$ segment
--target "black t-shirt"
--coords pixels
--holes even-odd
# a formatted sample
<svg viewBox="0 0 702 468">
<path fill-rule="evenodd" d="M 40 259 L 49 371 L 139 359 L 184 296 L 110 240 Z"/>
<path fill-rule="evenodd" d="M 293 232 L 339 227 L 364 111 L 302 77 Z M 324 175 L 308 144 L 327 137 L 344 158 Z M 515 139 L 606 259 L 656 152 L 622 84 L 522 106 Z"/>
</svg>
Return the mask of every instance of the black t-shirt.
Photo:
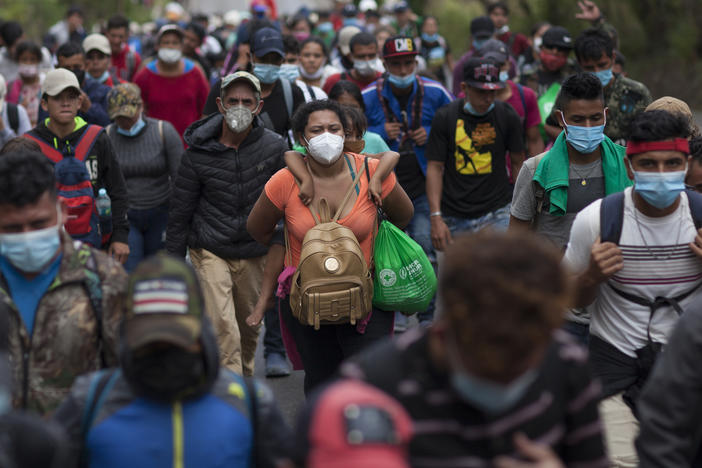
<svg viewBox="0 0 702 468">
<path fill-rule="evenodd" d="M 427 160 L 445 162 L 441 208 L 444 214 L 457 217 L 474 219 L 501 208 L 511 201 L 512 189 L 506 169 L 507 161 L 506 152 L 519 153 L 524 151 L 521 122 L 517 113 L 509 104 L 495 100 L 495 108 L 483 117 L 472 116 L 463 110 L 464 100 L 461 99 L 439 109 L 434 117 L 425 153 Z M 464 125 L 457 125 L 459 119 Z"/>
<path fill-rule="evenodd" d="M 400 184 L 411 200 L 425 193 L 425 177 L 413 149 L 412 140 L 407 140 L 404 145 L 401 145 L 398 151 L 401 157 L 395 169 L 396 176 Z M 397 99 L 401 109 L 406 109 L 409 103 L 410 93 L 395 96 Z"/>
<path fill-rule="evenodd" d="M 270 95 L 263 99 L 264 103 L 260 116 L 265 124 L 266 120 L 263 114 L 267 114 L 274 128 L 270 128 L 287 139 L 288 135 L 288 131 L 291 127 L 290 122 L 292 115 L 288 115 L 287 108 L 284 97 L 283 86 L 279 78 Z M 216 105 L 216 98 L 220 96 L 221 82 L 221 78 L 212 86 L 202 114 L 208 115 L 219 111 Z M 290 83 L 292 92 L 293 102 L 292 111 L 294 112 L 300 106 L 305 103 L 304 96 L 299 87 L 295 83 Z"/>
</svg>

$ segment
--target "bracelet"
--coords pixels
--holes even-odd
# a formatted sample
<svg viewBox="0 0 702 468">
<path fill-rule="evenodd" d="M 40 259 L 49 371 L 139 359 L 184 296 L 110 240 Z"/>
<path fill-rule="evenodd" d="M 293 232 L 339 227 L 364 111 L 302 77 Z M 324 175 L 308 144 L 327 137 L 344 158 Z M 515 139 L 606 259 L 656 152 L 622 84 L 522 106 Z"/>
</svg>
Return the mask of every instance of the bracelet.
<svg viewBox="0 0 702 468">
<path fill-rule="evenodd" d="M 442 216 L 442 212 L 441 211 L 438 211 L 430 213 L 430 217 L 434 217 L 436 216 L 440 217 Z"/>
</svg>

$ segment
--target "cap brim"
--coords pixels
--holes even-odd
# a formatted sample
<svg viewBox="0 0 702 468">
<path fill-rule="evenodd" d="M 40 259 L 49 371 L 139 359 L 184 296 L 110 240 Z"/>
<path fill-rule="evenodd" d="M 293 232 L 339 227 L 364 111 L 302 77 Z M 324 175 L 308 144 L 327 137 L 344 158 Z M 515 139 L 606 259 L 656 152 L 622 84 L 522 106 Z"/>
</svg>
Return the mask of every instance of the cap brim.
<svg viewBox="0 0 702 468">
<path fill-rule="evenodd" d="M 465 84 L 469 86 L 475 88 L 487 90 L 495 90 L 504 88 L 507 85 L 503 82 L 489 82 L 489 83 L 477 81 L 469 80 L 464 80 Z"/>
<path fill-rule="evenodd" d="M 153 342 L 164 342 L 187 348 L 198 343 L 202 330 L 202 324 L 199 318 L 193 316 L 170 313 L 150 313 L 131 317 L 125 324 L 125 342 L 130 349 L 136 349 Z"/>
<path fill-rule="evenodd" d="M 108 115 L 111 120 L 117 117 L 126 117 L 131 118 L 137 115 L 138 111 L 138 106 L 132 105 L 128 105 L 126 106 L 122 106 L 112 112 L 108 111 Z"/>
<path fill-rule="evenodd" d="M 484 58 L 489 58 L 495 60 L 496 63 L 500 63 L 503 64 L 508 60 L 508 56 L 499 52 L 487 52 L 481 55 Z"/>
<path fill-rule="evenodd" d="M 409 52 L 401 52 L 391 53 L 383 56 L 383 58 L 388 58 L 406 56 L 415 56 L 419 54 L 419 53 L 415 51 L 411 51 Z"/>
<path fill-rule="evenodd" d="M 260 58 L 264 56 L 269 53 L 274 52 L 278 54 L 282 57 L 284 58 L 285 54 L 283 50 L 273 47 L 268 47 L 270 48 L 266 48 L 259 50 L 255 50 L 254 55 L 259 58 Z"/>
<path fill-rule="evenodd" d="M 473 34 L 473 36 L 476 39 L 480 40 L 484 40 L 492 38 L 493 34 L 492 33 L 484 32 L 480 32 Z"/>
<path fill-rule="evenodd" d="M 67 85 L 56 89 L 52 89 L 43 91 L 43 94 L 45 94 L 49 96 L 54 97 L 58 95 L 67 89 L 75 89 L 78 93 L 82 92 L 80 88 L 73 85 Z"/>
</svg>

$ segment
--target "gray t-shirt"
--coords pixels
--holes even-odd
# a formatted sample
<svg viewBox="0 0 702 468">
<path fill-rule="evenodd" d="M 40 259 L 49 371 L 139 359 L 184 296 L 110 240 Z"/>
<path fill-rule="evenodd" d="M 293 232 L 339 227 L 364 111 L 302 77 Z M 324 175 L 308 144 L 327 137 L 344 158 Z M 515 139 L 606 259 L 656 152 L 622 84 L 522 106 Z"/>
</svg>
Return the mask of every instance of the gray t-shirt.
<svg viewBox="0 0 702 468">
<path fill-rule="evenodd" d="M 571 227 L 577 213 L 594 201 L 605 196 L 604 178 L 601 159 L 583 165 L 569 164 L 569 182 L 566 212 L 563 216 L 556 216 L 549 213 L 550 204 L 547 193 L 545 196 L 541 213 L 537 214 L 537 205 L 533 180 L 534 173 L 540 159 L 530 158 L 523 164 L 515 184 L 511 210 L 511 215 L 518 219 L 525 221 L 530 221 L 536 216 L 536 232 L 546 237 L 561 249 L 565 249 L 568 242 Z"/>
</svg>

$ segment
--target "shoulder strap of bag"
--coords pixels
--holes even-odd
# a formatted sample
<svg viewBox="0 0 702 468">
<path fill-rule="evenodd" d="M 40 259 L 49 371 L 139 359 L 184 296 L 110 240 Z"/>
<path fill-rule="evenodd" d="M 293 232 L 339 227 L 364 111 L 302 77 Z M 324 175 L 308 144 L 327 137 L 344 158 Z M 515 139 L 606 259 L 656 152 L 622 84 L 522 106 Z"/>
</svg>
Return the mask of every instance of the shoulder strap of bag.
<svg viewBox="0 0 702 468">
<path fill-rule="evenodd" d="M 702 195 L 695 191 L 686 189 L 685 191 L 687 195 L 689 207 L 692 219 L 696 230 L 702 229 Z"/>
<path fill-rule="evenodd" d="M 366 168 L 365 163 L 358 172 L 355 177 L 351 187 L 347 190 L 346 194 L 338 208 L 336 213 L 332 220 L 333 222 L 337 222 L 344 207 L 348 201 L 351 195 L 355 190 L 360 181 L 362 175 L 365 171 Z"/>
<path fill-rule="evenodd" d="M 523 129 L 525 133 L 524 137 L 526 138 L 526 128 L 527 114 L 527 110 L 524 91 L 522 85 L 518 83 L 515 83 L 517 87 L 519 94 L 521 102 L 522 107 L 524 112 L 523 125 Z"/>
<path fill-rule="evenodd" d="M 84 132 L 82 134 L 75 148 L 74 157 L 82 162 L 85 161 L 96 142 L 100 134 L 104 130 L 102 126 L 94 125 L 88 125 Z"/>
<path fill-rule="evenodd" d="M 625 196 L 624 192 L 617 192 L 602 199 L 600 207 L 600 234 L 601 242 L 611 242 L 618 244 L 621 236 L 623 221 Z"/>
<path fill-rule="evenodd" d="M 7 102 L 7 111 L 9 124 L 13 131 L 17 134 L 19 127 L 19 113 L 17 105 Z"/>
<path fill-rule="evenodd" d="M 253 437 L 251 460 L 251 467 L 254 468 L 259 466 L 257 456 L 259 434 L 258 413 L 258 404 L 255 383 L 252 379 L 243 378 L 244 382 L 249 398 L 249 408 Z"/>
<path fill-rule="evenodd" d="M 81 449 L 79 463 L 79 467 L 87 467 L 88 465 L 86 446 L 86 439 L 89 431 L 107 395 L 115 383 L 120 374 L 119 369 L 105 369 L 100 371 L 92 378 L 84 407 L 81 423 Z"/>
<path fill-rule="evenodd" d="M 165 142 L 163 128 L 163 120 L 159 120 L 158 123 L 158 130 L 161 142 L 163 147 L 165 148 Z"/>
<path fill-rule="evenodd" d="M 97 265 L 93 251 L 86 246 L 86 249 L 90 250 L 85 265 L 85 279 L 84 284 L 88 294 L 96 323 L 96 330 L 101 367 L 106 369 L 107 365 L 104 352 L 103 336 L 102 334 L 103 322 L 102 291 L 100 277 L 97 271 Z"/>
<path fill-rule="evenodd" d="M 315 94 L 313 89 L 309 84 L 305 83 L 306 88 L 310 96 L 310 101 L 318 100 L 317 99 L 316 94 Z"/>
<path fill-rule="evenodd" d="M 288 119 L 292 118 L 293 112 L 293 102 L 292 87 L 290 82 L 285 79 L 281 79 L 280 81 L 282 84 L 283 91 L 286 108 L 287 109 Z"/>
<path fill-rule="evenodd" d="M 31 130 L 22 136 L 36 142 L 40 146 L 42 153 L 54 163 L 57 163 L 63 159 L 63 153 L 46 143 L 34 130 Z"/>
</svg>

